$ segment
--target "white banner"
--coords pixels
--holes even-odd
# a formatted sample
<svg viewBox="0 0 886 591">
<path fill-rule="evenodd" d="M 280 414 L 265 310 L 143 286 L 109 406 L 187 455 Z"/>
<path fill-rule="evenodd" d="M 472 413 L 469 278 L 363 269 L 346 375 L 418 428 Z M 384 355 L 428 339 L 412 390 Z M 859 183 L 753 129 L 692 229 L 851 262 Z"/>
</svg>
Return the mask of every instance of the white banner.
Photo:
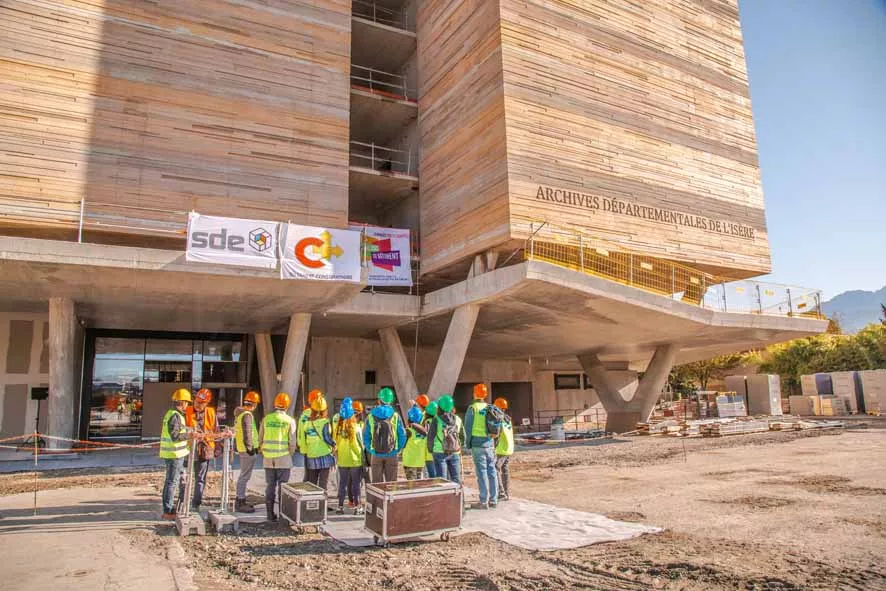
<svg viewBox="0 0 886 591">
<path fill-rule="evenodd" d="M 330 229 L 288 224 L 285 228 L 285 238 L 283 242 L 283 253 L 281 269 L 281 277 L 291 279 L 300 279 L 359 282 L 361 278 L 360 247 L 361 233 L 347 230 Z"/>
<path fill-rule="evenodd" d="M 368 269 L 368 279 L 367 284 L 371 286 L 412 286 L 410 231 L 406 229 L 395 229 L 369 226 L 363 227 L 351 226 L 352 230 L 365 231 L 363 250 L 363 260 Z"/>
<path fill-rule="evenodd" d="M 270 269 L 276 268 L 278 257 L 277 250 L 278 222 L 206 216 L 191 211 L 189 216 L 186 261 L 232 265 Z"/>
</svg>

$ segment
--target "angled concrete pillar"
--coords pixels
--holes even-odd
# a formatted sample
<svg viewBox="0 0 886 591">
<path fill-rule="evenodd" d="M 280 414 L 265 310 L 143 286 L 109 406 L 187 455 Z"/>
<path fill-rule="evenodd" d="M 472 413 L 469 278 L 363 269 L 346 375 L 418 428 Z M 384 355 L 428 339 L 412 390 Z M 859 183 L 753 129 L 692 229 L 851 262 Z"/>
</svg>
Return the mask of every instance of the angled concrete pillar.
<svg viewBox="0 0 886 591">
<path fill-rule="evenodd" d="M 74 302 L 68 298 L 49 298 L 49 406 L 48 435 L 70 438 L 75 438 L 75 398 L 78 392 L 79 376 L 76 369 L 80 361 L 77 357 L 78 347 L 76 339 L 78 328 Z M 50 440 L 49 447 L 55 449 L 66 449 L 72 447 L 69 442 Z"/>
<path fill-rule="evenodd" d="M 299 313 L 291 316 L 286 345 L 281 370 L 280 390 L 290 394 L 292 401 L 289 411 L 291 415 L 296 407 L 298 390 L 301 382 L 301 373 L 304 365 L 305 353 L 310 331 L 311 313 Z"/>
<path fill-rule="evenodd" d="M 261 388 L 263 411 L 266 414 L 272 411 L 273 407 L 273 401 L 278 391 L 277 370 L 273 350 L 271 337 L 270 333 L 255 333 L 256 350 Z"/>
<path fill-rule="evenodd" d="M 637 423 L 647 421 L 663 388 L 675 360 L 677 349 L 676 345 L 668 344 L 657 348 L 642 379 L 638 380 L 635 372 L 612 371 L 607 369 L 595 353 L 577 356 L 580 362 L 607 413 L 606 430 L 615 433 L 633 431 Z"/>
<path fill-rule="evenodd" d="M 433 400 L 444 394 L 452 394 L 457 383 L 478 315 L 480 308 L 478 304 L 466 304 L 456 309 L 452 317 L 427 393 Z"/>
<path fill-rule="evenodd" d="M 418 394 L 418 390 L 413 373 L 403 348 L 401 340 L 395 327 L 387 327 L 379 330 L 381 344 L 388 362 L 401 411 L 405 414 L 409 409 L 409 400 L 414 400 Z"/>
</svg>

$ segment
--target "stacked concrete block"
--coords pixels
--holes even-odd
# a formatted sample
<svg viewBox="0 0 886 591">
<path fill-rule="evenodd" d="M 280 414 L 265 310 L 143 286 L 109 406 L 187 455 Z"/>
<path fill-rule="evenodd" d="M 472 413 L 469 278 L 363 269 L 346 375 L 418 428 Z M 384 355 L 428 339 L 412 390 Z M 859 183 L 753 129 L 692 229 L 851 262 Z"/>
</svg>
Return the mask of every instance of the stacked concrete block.
<svg viewBox="0 0 886 591">
<path fill-rule="evenodd" d="M 801 390 L 803 396 L 813 396 L 818 395 L 817 385 L 816 383 L 815 376 L 811 374 L 806 375 L 801 375 Z"/>
<path fill-rule="evenodd" d="M 748 412 L 751 415 L 773 415 L 778 416 L 782 415 L 780 376 L 776 375 L 759 374 L 748 376 L 746 380 L 747 390 Z"/>
<path fill-rule="evenodd" d="M 864 405 L 864 410 L 869 414 L 881 414 L 886 413 L 886 369 L 863 371 L 859 373 L 862 389 Z"/>
<path fill-rule="evenodd" d="M 789 400 L 790 406 L 790 412 L 792 415 L 807 416 L 817 416 L 821 414 L 820 396 L 790 396 Z"/>
<path fill-rule="evenodd" d="M 842 372 L 831 372 L 831 378 L 834 395 L 844 400 L 848 414 L 856 414 L 860 412 L 861 400 L 861 392 L 857 376 L 857 372 L 851 371 L 846 371 Z"/>
<path fill-rule="evenodd" d="M 820 396 L 820 412 L 821 416 L 845 416 L 847 412 L 845 401 L 843 399 L 836 396 Z"/>
</svg>

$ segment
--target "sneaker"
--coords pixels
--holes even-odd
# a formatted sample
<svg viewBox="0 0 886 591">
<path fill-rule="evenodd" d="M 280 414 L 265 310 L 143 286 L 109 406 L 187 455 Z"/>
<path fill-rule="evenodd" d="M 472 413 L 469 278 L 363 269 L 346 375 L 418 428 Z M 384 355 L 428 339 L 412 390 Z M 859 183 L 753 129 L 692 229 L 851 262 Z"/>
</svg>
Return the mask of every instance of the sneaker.
<svg viewBox="0 0 886 591">
<path fill-rule="evenodd" d="M 244 500 L 237 499 L 235 505 L 235 512 L 246 513 L 255 513 L 255 508 Z"/>
<path fill-rule="evenodd" d="M 163 513 L 162 515 L 162 519 L 164 520 L 168 520 L 172 521 L 176 519 L 177 515 L 174 511 L 169 513 Z"/>
<path fill-rule="evenodd" d="M 490 503 L 488 507 L 489 509 L 493 509 L 497 508 L 497 503 Z"/>
<path fill-rule="evenodd" d="M 470 508 L 473 510 L 485 510 L 489 508 L 487 504 L 483 502 L 480 502 L 472 504 Z"/>
<path fill-rule="evenodd" d="M 344 513 L 344 508 L 343 506 L 339 506 L 335 511 L 335 514 L 339 515 L 343 515 Z"/>
<path fill-rule="evenodd" d="M 361 506 L 357 506 L 354 511 L 354 515 L 364 515 L 365 513 L 365 511 L 363 507 Z"/>
</svg>

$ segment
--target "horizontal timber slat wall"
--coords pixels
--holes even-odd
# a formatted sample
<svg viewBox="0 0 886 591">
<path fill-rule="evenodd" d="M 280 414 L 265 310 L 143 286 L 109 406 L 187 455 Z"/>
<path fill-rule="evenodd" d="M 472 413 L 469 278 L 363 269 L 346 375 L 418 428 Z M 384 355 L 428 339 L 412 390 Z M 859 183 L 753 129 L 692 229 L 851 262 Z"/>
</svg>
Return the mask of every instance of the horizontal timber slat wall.
<svg viewBox="0 0 886 591">
<path fill-rule="evenodd" d="M 574 227 L 652 255 L 723 269 L 738 277 L 770 271 L 770 258 L 737 0 L 647 0 L 643 2 L 615 2 L 600 0 L 501 0 L 503 58 L 511 216 L 538 218 Z M 514 237 L 527 237 L 522 227 Z"/>
<path fill-rule="evenodd" d="M 196 210 L 202 213 L 340 226 L 347 223 L 349 110 L 350 0 L 295 1 L 277 0 L 63 1 L 13 0 L 0 3 L 1 56 L 4 84 L 0 89 L 0 203 L 4 197 L 63 200 L 74 204 L 85 197 L 87 207 L 118 204 L 165 210 Z"/>
<path fill-rule="evenodd" d="M 770 271 L 769 248 L 737 0 L 648 0 L 641 2 L 602 0 L 496 0 L 488 2 L 424 2 L 419 14 L 418 30 L 421 84 L 423 272 L 429 272 L 488 248 L 528 237 L 527 219 L 545 220 L 623 245 L 633 251 L 688 263 L 740 278 Z M 507 236 L 500 233 L 502 214 L 509 217 Z"/>
<path fill-rule="evenodd" d="M 507 170 L 499 9 L 497 2 L 490 0 L 426 0 L 419 5 L 417 27 L 420 88 L 419 110 L 421 142 L 421 189 L 422 272 L 432 272 L 467 256 L 507 241 L 509 233 Z"/>
</svg>

